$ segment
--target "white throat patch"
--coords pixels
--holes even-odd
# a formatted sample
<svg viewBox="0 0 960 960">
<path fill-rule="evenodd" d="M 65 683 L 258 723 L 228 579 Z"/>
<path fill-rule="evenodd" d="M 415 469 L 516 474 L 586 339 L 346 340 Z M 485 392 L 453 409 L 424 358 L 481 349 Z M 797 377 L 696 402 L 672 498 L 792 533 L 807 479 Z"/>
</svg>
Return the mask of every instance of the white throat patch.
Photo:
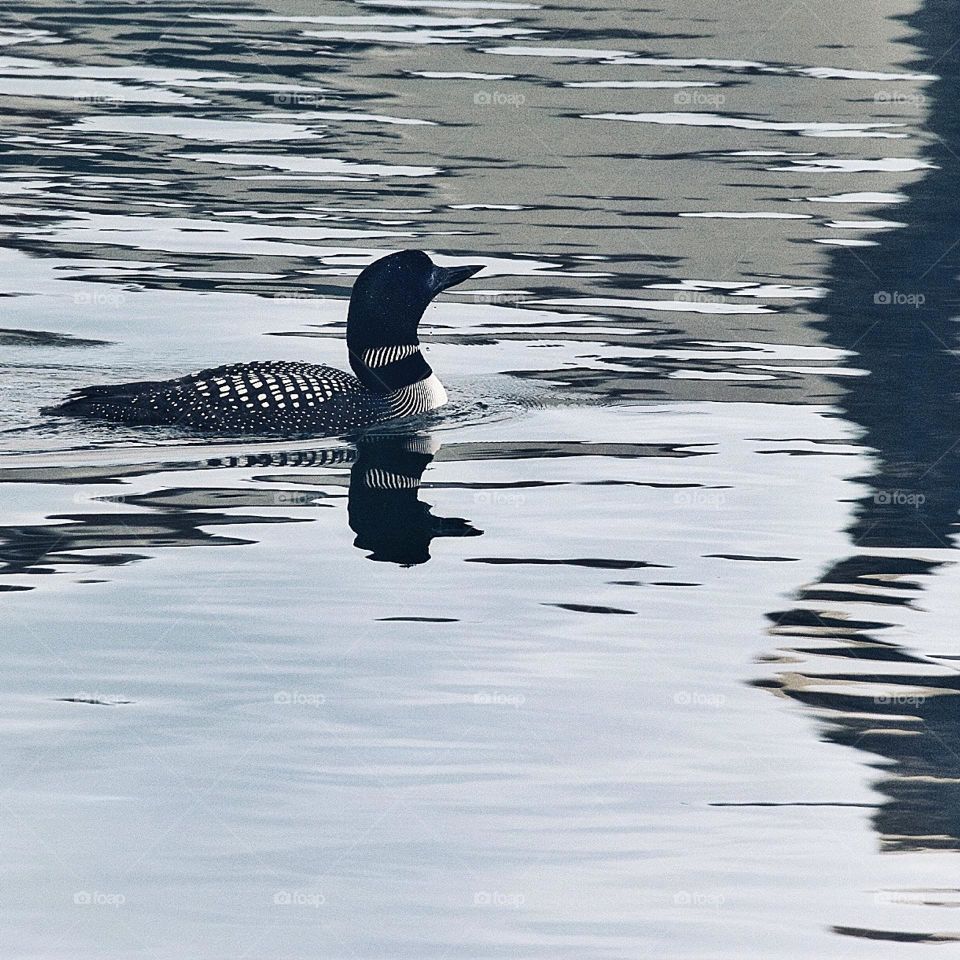
<svg viewBox="0 0 960 960">
<path fill-rule="evenodd" d="M 434 373 L 428 377 L 394 392 L 387 397 L 394 417 L 403 417 L 426 412 L 440 407 L 447 403 L 448 397 L 443 386 Z"/>
</svg>

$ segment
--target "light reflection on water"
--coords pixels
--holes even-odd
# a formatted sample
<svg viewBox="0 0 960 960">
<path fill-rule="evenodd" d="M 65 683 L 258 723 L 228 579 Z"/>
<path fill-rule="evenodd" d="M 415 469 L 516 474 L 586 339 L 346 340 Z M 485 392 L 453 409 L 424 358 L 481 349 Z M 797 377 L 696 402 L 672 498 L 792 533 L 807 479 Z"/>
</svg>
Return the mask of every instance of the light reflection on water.
<svg viewBox="0 0 960 960">
<path fill-rule="evenodd" d="M 954 345 L 956 62 L 943 1 L 884 19 L 858 5 L 815 2 L 789 14 L 752 1 L 710 11 L 683 2 L 632 10 L 495 2 L 260 3 L 47 5 L 27 0 L 0 27 L 0 93 L 6 109 L 0 191 L 5 316 L 0 326 L 0 581 L 7 641 L 2 835 L 8 881 L 2 941 L 13 956 L 662 957 L 901 956 L 956 937 L 956 655 L 951 631 L 957 375 Z M 357 270 L 385 251 L 410 246 L 487 265 L 481 281 L 442 298 L 425 317 L 424 344 L 453 401 L 442 414 L 361 437 L 242 444 L 44 419 L 37 411 L 83 383 L 163 376 L 235 359 L 299 357 L 344 366 L 344 301 Z"/>
</svg>

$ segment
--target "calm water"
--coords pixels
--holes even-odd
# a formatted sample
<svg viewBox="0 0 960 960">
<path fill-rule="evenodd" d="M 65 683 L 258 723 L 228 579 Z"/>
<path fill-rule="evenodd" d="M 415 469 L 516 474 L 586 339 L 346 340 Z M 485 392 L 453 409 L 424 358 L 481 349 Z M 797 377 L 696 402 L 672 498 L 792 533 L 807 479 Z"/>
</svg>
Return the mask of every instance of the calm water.
<svg viewBox="0 0 960 960">
<path fill-rule="evenodd" d="M 94 3 L 23 0 L 0 15 L 2 344 L 0 408 L 0 593 L 3 610 L 0 943 L 11 958 L 555 959 L 910 958 L 960 936 L 960 723 L 954 534 L 960 499 L 960 368 L 956 348 L 960 255 L 960 110 L 955 8 L 949 2 L 665 3 L 641 7 L 442 0 Z M 164 376 L 237 359 L 294 358 L 345 366 L 344 313 L 352 277 L 381 253 L 410 246 L 488 269 L 432 306 L 421 332 L 452 402 L 441 414 L 365 436 L 287 443 L 223 442 L 46 419 L 38 411 L 80 384 Z M 409 489 L 384 492 L 368 481 L 383 469 L 412 477 Z"/>
</svg>

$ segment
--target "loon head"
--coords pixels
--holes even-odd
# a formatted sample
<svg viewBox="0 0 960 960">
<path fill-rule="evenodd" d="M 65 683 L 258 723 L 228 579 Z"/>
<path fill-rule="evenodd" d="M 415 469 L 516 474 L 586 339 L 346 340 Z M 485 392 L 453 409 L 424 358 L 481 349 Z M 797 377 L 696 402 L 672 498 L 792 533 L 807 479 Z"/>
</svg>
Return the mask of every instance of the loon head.
<svg viewBox="0 0 960 960">
<path fill-rule="evenodd" d="M 428 255 L 418 250 L 405 250 L 377 260 L 360 273 L 352 290 L 347 323 L 347 341 L 351 365 L 358 378 L 368 389 L 381 393 L 391 392 L 430 377 L 432 372 L 419 350 L 418 325 L 428 305 L 437 294 L 475 275 L 484 265 L 443 267 L 433 263 Z"/>
</svg>

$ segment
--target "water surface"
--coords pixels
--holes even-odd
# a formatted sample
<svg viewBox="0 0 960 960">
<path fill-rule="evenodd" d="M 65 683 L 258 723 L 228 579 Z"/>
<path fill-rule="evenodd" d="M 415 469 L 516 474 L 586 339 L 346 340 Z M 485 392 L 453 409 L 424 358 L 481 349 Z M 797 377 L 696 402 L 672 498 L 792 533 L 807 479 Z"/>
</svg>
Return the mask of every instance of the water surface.
<svg viewBox="0 0 960 960">
<path fill-rule="evenodd" d="M 956 332 L 958 117 L 953 8 L 943 0 L 870 7 L 817 0 L 789 10 L 748 0 L 710 8 L 680 0 L 634 8 L 456 0 L 62 3 L 25 0 L 0 21 L 0 217 L 4 315 L 0 332 L 0 602 L 4 606 L 2 847 L 5 953 L 20 957 L 659 958 L 913 956 L 960 937 L 955 854 L 960 845 L 954 547 L 958 464 Z M 430 307 L 421 332 L 452 401 L 442 412 L 360 436 L 240 443 L 50 419 L 38 411 L 81 384 L 161 377 L 238 359 L 294 358 L 345 366 L 344 316 L 352 278 L 372 259 L 409 246 L 488 269 Z"/>
</svg>

